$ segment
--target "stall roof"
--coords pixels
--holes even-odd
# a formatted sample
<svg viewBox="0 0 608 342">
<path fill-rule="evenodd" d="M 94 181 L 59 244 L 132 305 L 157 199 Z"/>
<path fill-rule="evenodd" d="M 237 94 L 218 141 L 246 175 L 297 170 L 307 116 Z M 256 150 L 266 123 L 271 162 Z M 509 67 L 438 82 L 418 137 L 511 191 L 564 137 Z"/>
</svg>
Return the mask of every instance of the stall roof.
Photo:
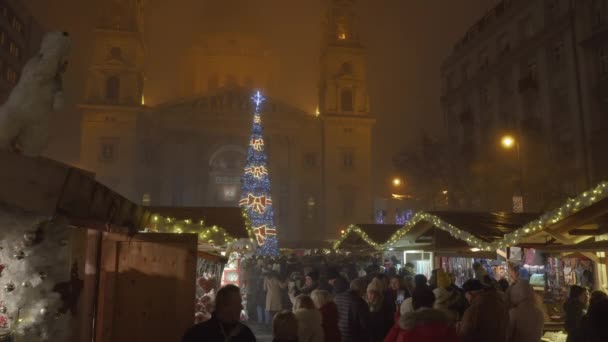
<svg viewBox="0 0 608 342">
<path fill-rule="evenodd" d="M 524 213 L 520 214 L 514 213 L 486 213 L 482 212 L 446 211 L 430 212 L 428 214 L 438 218 L 444 222 L 459 228 L 487 242 L 491 242 L 503 238 L 504 235 L 522 226 L 538 216 L 537 214 Z M 360 224 L 354 225 L 361 230 L 349 229 L 340 245 L 345 244 L 356 248 L 365 243 L 372 247 L 377 247 L 388 243 L 393 236 L 405 226 L 390 224 Z M 421 219 L 401 238 L 411 238 L 412 242 L 417 241 L 421 236 L 432 237 L 436 228 L 430 220 Z M 355 234 L 355 238 L 350 236 Z"/>
<path fill-rule="evenodd" d="M 249 238 L 246 222 L 242 213 L 242 209 L 238 207 L 167 207 L 157 206 L 146 208 L 155 215 L 172 218 L 178 220 L 184 220 L 188 219 L 196 222 L 201 220 L 205 222 L 205 226 L 215 226 L 223 228 L 227 234 L 236 239 L 245 238 Z"/>
<path fill-rule="evenodd" d="M 527 213 L 488 212 L 438 211 L 440 212 L 428 212 L 438 217 L 442 220 L 487 242 L 492 242 L 503 238 L 505 234 L 509 233 L 523 226 L 539 216 L 539 214 Z"/>
<path fill-rule="evenodd" d="M 364 228 L 354 225 L 350 226 L 345 235 L 333 245 L 336 249 L 357 240 L 352 236 L 357 236 L 369 246 L 375 249 L 407 247 L 417 243 L 435 244 L 435 239 L 440 238 L 451 247 L 477 248 L 484 251 L 490 251 L 511 246 L 534 246 L 538 248 L 554 245 L 553 250 L 583 242 L 588 242 L 597 236 L 608 234 L 608 182 L 603 182 L 576 197 L 568 199 L 562 206 L 539 216 L 534 214 L 492 213 L 448 212 L 418 212 L 402 227 L 398 229 L 384 242 L 385 237 L 375 237 L 376 228 L 372 225 Z M 584 252 L 586 256 L 597 261 L 598 257 L 594 253 Z M 601 248 L 599 243 L 588 248 Z M 449 241 L 456 241 L 459 243 L 450 245 Z M 435 248 L 441 247 L 434 244 Z"/>
</svg>

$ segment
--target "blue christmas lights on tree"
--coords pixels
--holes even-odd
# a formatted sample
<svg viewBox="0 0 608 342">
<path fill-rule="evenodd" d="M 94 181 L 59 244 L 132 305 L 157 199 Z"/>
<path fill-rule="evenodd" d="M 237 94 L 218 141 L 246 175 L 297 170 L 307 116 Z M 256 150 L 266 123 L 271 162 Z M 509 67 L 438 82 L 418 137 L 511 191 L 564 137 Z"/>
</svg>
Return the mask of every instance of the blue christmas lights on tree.
<svg viewBox="0 0 608 342">
<path fill-rule="evenodd" d="M 279 256 L 278 243 L 274 221 L 274 214 L 271 195 L 271 183 L 268 168 L 268 158 L 265 152 L 265 146 L 263 136 L 263 129 L 261 119 L 261 105 L 265 99 L 258 90 L 251 98 L 255 106 L 252 130 L 243 177 L 242 178 L 240 206 L 246 209 L 258 246 L 257 253 L 262 256 Z"/>
</svg>

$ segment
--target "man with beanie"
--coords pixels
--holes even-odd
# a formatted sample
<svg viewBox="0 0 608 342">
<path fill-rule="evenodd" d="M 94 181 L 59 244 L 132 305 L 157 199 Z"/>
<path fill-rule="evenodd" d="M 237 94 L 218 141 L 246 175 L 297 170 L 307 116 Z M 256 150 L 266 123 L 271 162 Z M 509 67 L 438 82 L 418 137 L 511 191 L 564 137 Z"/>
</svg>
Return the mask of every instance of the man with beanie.
<svg viewBox="0 0 608 342">
<path fill-rule="evenodd" d="M 435 296 L 434 308 L 445 312 L 452 322 L 459 319 L 460 311 L 461 303 L 461 295 L 454 285 L 452 287 L 452 277 L 440 268 L 436 273 L 437 287 L 432 291 Z"/>
<path fill-rule="evenodd" d="M 495 288 L 489 288 L 485 286 L 477 279 L 469 279 L 463 286 L 467 300 L 472 304 L 464 313 L 462 320 L 457 325 L 457 330 L 464 342 L 506 341 L 509 320 L 508 307 Z"/>
</svg>

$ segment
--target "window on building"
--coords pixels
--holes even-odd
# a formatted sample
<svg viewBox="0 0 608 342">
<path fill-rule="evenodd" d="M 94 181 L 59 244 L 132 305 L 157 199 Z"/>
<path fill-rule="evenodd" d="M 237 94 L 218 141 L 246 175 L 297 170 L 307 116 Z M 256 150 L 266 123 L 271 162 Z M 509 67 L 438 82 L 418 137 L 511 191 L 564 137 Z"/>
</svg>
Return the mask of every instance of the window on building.
<svg viewBox="0 0 608 342">
<path fill-rule="evenodd" d="M 602 25 L 606 22 L 606 0 L 593 0 L 592 3 L 591 10 L 592 26 L 595 28 Z"/>
<path fill-rule="evenodd" d="M 219 87 L 219 77 L 217 74 L 213 74 L 209 77 L 208 84 L 208 88 L 211 89 L 215 89 Z"/>
<path fill-rule="evenodd" d="M 479 65 L 480 71 L 486 70 L 489 66 L 489 58 L 488 54 L 487 49 L 484 48 L 479 54 Z"/>
<path fill-rule="evenodd" d="M 534 80 L 536 80 L 538 79 L 537 70 L 537 64 L 535 59 L 531 59 L 527 62 L 526 67 L 526 72 L 527 76 Z"/>
<path fill-rule="evenodd" d="M 499 55 L 504 55 L 509 52 L 511 47 L 509 39 L 508 34 L 507 32 L 500 34 L 497 41 L 497 46 Z"/>
<path fill-rule="evenodd" d="M 151 204 L 151 195 L 148 193 L 144 193 L 142 197 L 142 205 L 145 206 L 150 206 Z"/>
<path fill-rule="evenodd" d="M 564 63 L 564 44 L 563 40 L 560 40 L 554 44 L 551 50 L 551 65 L 552 65 L 554 69 L 558 69 L 559 70 L 563 69 Z"/>
<path fill-rule="evenodd" d="M 603 46 L 598 49 L 597 54 L 598 64 L 598 68 L 599 74 L 602 79 L 604 79 L 608 78 L 608 46 Z"/>
<path fill-rule="evenodd" d="M 7 67 L 6 72 L 6 80 L 10 83 L 12 84 L 16 84 L 18 77 L 18 76 L 16 71 L 9 67 Z"/>
<path fill-rule="evenodd" d="M 307 168 L 311 169 L 317 167 L 317 154 L 314 152 L 306 152 L 304 155 L 304 166 Z"/>
<path fill-rule="evenodd" d="M 456 85 L 455 82 L 455 76 L 453 72 L 450 72 L 447 76 L 446 80 L 446 84 L 447 90 L 449 90 L 454 89 Z"/>
<path fill-rule="evenodd" d="M 471 75 L 470 74 L 469 66 L 468 63 L 464 63 L 462 66 L 462 77 L 463 81 L 468 81 Z"/>
<path fill-rule="evenodd" d="M 531 17 L 527 17 L 519 21 L 520 38 L 521 40 L 525 40 L 529 39 L 534 35 L 535 31 L 535 29 L 533 21 Z"/>
<path fill-rule="evenodd" d="M 7 41 L 7 35 L 5 31 L 0 31 L 0 44 L 1 46 L 5 46 L 5 45 Z"/>
<path fill-rule="evenodd" d="M 109 77 L 106 81 L 106 100 L 112 102 L 117 102 L 119 101 L 120 91 L 120 78 L 117 76 L 111 76 L 113 77 Z"/>
<path fill-rule="evenodd" d="M 554 19 L 558 17 L 560 12 L 560 0 L 545 0 L 545 4 L 547 13 L 547 17 L 550 19 Z"/>
<path fill-rule="evenodd" d="M 488 88 L 484 86 L 479 89 L 479 94 L 480 102 L 481 106 L 485 107 L 489 105 L 489 101 Z"/>
<path fill-rule="evenodd" d="M 353 218 L 355 211 L 355 206 L 356 200 L 355 195 L 353 191 L 348 191 L 344 193 L 343 194 L 342 216 L 345 219 L 349 219 Z"/>
<path fill-rule="evenodd" d="M 18 59 L 19 59 L 20 55 L 20 50 L 16 43 L 12 41 L 10 41 L 9 46 L 9 53 L 14 57 Z"/>
<path fill-rule="evenodd" d="M 11 20 L 11 25 L 15 31 L 21 34 L 23 31 L 23 26 L 17 17 L 13 17 L 12 22 Z"/>
<path fill-rule="evenodd" d="M 102 138 L 100 142 L 100 161 L 108 163 L 113 162 L 117 159 L 118 139 L 114 138 Z"/>
<path fill-rule="evenodd" d="M 7 6 L 3 4 L 1 8 L 2 15 L 6 18 L 10 17 L 9 16 L 9 10 Z"/>
<path fill-rule="evenodd" d="M 222 200 L 226 202 L 235 201 L 237 198 L 238 193 L 236 185 L 224 185 L 222 189 Z"/>
<path fill-rule="evenodd" d="M 351 89 L 343 89 L 341 92 L 341 107 L 342 111 L 347 112 L 352 112 L 353 110 L 353 94 Z"/>
<path fill-rule="evenodd" d="M 306 215 L 307 219 L 312 220 L 315 218 L 316 206 L 317 204 L 314 196 L 309 196 L 306 202 Z"/>
<path fill-rule="evenodd" d="M 353 71 L 352 64 L 348 62 L 344 62 L 341 66 L 340 69 L 340 74 L 343 75 L 349 75 L 353 73 Z"/>
<path fill-rule="evenodd" d="M 355 164 L 355 160 L 354 151 L 343 151 L 342 154 L 342 165 L 343 169 L 347 170 L 351 170 L 354 169 Z"/>
<path fill-rule="evenodd" d="M 113 59 L 118 60 L 122 60 L 123 56 L 122 55 L 122 49 L 119 47 L 112 47 L 110 50 L 110 57 Z"/>
</svg>

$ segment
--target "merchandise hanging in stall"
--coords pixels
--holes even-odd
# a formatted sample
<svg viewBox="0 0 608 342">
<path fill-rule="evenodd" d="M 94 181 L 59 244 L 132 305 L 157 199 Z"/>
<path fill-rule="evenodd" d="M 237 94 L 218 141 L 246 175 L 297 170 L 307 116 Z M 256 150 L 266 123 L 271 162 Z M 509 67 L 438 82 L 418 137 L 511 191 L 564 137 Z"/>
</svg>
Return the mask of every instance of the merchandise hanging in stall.
<svg viewBox="0 0 608 342">
<path fill-rule="evenodd" d="M 195 306 L 195 322 L 198 323 L 203 322 L 211 318 L 216 293 L 221 280 L 224 266 L 228 260 L 224 257 L 204 252 L 199 250 L 197 261 L 197 280 Z"/>
</svg>

